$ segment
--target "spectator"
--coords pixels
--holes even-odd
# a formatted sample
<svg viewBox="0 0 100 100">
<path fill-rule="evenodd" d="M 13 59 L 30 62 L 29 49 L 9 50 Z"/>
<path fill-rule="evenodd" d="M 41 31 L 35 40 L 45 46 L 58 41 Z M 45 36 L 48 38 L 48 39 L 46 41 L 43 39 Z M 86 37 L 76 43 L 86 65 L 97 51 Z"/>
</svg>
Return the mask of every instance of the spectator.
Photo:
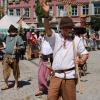
<svg viewBox="0 0 100 100">
<path fill-rule="evenodd" d="M 47 80 L 48 76 L 48 63 L 49 57 L 52 65 L 52 63 L 53 57 L 52 59 L 53 55 L 52 52 L 53 54 L 52 49 L 50 45 L 48 40 L 47 42 L 47 35 L 46 37 L 43 33 L 40 35 L 44 36 L 41 38 L 41 56 L 39 64 L 38 76 L 38 80 L 39 88 L 35 95 L 36 96 L 38 96 L 42 94 L 47 92 L 48 90 L 48 84 Z"/>
<path fill-rule="evenodd" d="M 6 39 L 6 45 L 4 58 L 2 63 L 3 67 L 3 73 L 5 84 L 3 88 L 1 89 L 4 90 L 9 88 L 8 79 L 10 75 L 11 70 L 13 70 L 13 74 L 15 79 L 14 89 L 17 89 L 18 87 L 18 80 L 20 76 L 19 63 L 19 54 L 18 54 L 20 49 L 23 48 L 23 44 L 24 44 L 22 39 L 18 34 L 17 36 L 18 32 L 18 31 L 16 27 L 12 25 L 9 27 L 8 33 L 9 31 L 9 34 Z"/>
</svg>

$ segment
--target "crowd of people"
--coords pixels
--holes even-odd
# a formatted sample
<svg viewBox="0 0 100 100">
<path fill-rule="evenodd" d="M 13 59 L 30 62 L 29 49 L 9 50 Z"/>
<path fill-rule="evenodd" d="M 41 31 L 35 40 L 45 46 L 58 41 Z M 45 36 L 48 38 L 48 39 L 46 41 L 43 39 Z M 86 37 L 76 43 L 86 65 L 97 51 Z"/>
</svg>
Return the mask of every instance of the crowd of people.
<svg viewBox="0 0 100 100">
<path fill-rule="evenodd" d="M 100 35 L 98 33 L 94 33 L 89 36 L 85 35 L 82 37 L 84 38 L 86 42 L 86 46 L 89 51 L 100 50 Z"/>
<path fill-rule="evenodd" d="M 9 88 L 8 79 L 10 75 L 11 70 L 13 70 L 13 74 L 15 79 L 15 83 L 14 88 L 18 88 L 18 80 L 20 76 L 19 61 L 21 59 L 32 59 L 32 57 L 40 57 L 38 75 L 38 80 L 39 86 L 38 84 L 38 89 L 35 95 L 36 96 L 42 95 L 44 93 L 48 93 L 48 95 L 47 100 L 58 100 L 60 96 L 64 100 L 72 100 L 76 100 L 76 87 L 78 78 L 78 74 L 76 71 L 76 66 L 84 64 L 87 61 L 89 53 L 88 51 L 92 50 L 96 50 L 100 49 L 100 37 L 98 33 L 95 33 L 89 36 L 86 32 L 84 28 L 80 26 L 81 27 L 75 27 L 75 26 L 71 18 L 66 16 L 67 17 L 62 17 L 60 23 L 60 27 L 61 33 L 57 33 L 51 28 L 49 15 L 48 14 L 49 10 L 49 6 L 43 1 L 40 2 L 41 6 L 45 14 L 44 21 L 44 23 L 45 31 L 37 35 L 35 32 L 30 31 L 26 32 L 24 37 L 18 35 L 18 29 L 13 25 L 10 26 L 8 31 L 9 33 L 5 40 L 5 43 L 3 42 L 0 43 L 0 51 L 4 50 L 3 51 L 4 55 L 2 64 L 3 68 L 3 73 L 5 84 L 2 88 L 2 90 L 8 89 Z"/>
</svg>

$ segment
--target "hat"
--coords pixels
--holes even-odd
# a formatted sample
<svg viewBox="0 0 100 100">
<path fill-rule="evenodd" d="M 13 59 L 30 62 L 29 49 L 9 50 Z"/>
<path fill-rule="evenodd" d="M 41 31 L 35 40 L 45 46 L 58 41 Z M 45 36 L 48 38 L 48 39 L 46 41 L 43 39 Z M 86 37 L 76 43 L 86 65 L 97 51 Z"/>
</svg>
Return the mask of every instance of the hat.
<svg viewBox="0 0 100 100">
<path fill-rule="evenodd" d="M 74 24 L 71 18 L 67 16 L 66 17 L 62 17 L 60 21 L 60 28 L 67 27 L 74 27 Z"/>
<path fill-rule="evenodd" d="M 74 29 L 74 31 L 76 35 L 85 34 L 86 32 L 86 28 L 82 27 L 81 23 L 76 23 Z"/>
<path fill-rule="evenodd" d="M 81 23 L 77 23 L 74 25 L 74 29 L 84 29 L 86 28 L 82 26 Z"/>
<path fill-rule="evenodd" d="M 18 31 L 18 30 L 14 25 L 10 25 L 9 29 L 8 30 L 9 33 L 13 32 L 17 33 Z"/>
</svg>

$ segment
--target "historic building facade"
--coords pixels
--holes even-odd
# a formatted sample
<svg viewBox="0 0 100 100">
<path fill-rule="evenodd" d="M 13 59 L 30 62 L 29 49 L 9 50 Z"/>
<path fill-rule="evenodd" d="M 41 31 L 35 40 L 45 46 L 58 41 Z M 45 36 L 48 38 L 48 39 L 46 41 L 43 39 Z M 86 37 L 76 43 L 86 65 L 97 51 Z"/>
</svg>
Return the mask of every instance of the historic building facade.
<svg viewBox="0 0 100 100">
<path fill-rule="evenodd" d="M 24 18 L 22 19 L 26 21 L 26 23 L 30 24 L 34 22 L 35 24 L 36 20 L 35 9 L 34 10 L 35 4 L 35 0 L 8 0 L 8 12 L 7 10 L 9 16 L 10 15 L 21 16 Z"/>
<path fill-rule="evenodd" d="M 3 16 L 4 12 L 3 5 L 4 7 L 3 3 L 3 0 L 0 0 L 0 18 Z"/>
<path fill-rule="evenodd" d="M 82 23 L 80 24 L 84 25 L 86 21 L 88 24 L 90 16 L 91 15 L 95 15 L 93 14 L 98 15 L 96 14 L 100 15 L 100 0 L 49 0 L 49 3 L 48 3 L 50 7 L 50 15 L 56 18 L 56 20 L 57 20 L 63 16 L 67 16 L 65 15 L 72 17 L 73 21 L 76 23 Z M 37 23 L 37 20 L 35 12 L 35 0 L 8 0 L 7 5 L 8 3 L 7 7 L 7 11 L 5 11 L 8 15 L 23 16 L 23 18 L 28 24 Z"/>
<path fill-rule="evenodd" d="M 91 6 L 92 11 L 92 15 L 100 15 L 100 0 L 91 0 L 92 8 Z"/>
</svg>

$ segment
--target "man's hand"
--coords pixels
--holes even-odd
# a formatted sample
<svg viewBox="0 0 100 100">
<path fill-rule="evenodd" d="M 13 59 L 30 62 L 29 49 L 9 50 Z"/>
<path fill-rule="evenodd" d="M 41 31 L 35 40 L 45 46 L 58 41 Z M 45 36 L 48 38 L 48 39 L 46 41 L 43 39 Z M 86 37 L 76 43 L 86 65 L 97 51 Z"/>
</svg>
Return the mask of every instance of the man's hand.
<svg viewBox="0 0 100 100">
<path fill-rule="evenodd" d="M 80 60 L 79 57 L 75 57 L 77 58 L 73 59 L 75 64 L 79 64 L 78 65 L 80 64 Z"/>
<path fill-rule="evenodd" d="M 49 10 L 49 6 L 45 3 L 45 0 L 40 0 L 40 4 L 42 8 L 46 15 L 47 13 L 48 15 Z"/>
<path fill-rule="evenodd" d="M 48 4 L 45 3 L 45 0 L 39 0 L 41 6 L 45 14 L 44 23 L 45 30 L 48 36 L 50 37 L 52 34 L 51 27 L 50 29 L 49 16 L 49 8 Z"/>
<path fill-rule="evenodd" d="M 16 46 L 14 46 L 14 50 L 17 50 L 19 48 Z"/>
<path fill-rule="evenodd" d="M 74 63 L 78 65 L 83 64 L 85 63 L 88 58 L 89 55 L 87 54 L 82 55 L 81 57 L 77 57 L 74 59 Z"/>
</svg>

